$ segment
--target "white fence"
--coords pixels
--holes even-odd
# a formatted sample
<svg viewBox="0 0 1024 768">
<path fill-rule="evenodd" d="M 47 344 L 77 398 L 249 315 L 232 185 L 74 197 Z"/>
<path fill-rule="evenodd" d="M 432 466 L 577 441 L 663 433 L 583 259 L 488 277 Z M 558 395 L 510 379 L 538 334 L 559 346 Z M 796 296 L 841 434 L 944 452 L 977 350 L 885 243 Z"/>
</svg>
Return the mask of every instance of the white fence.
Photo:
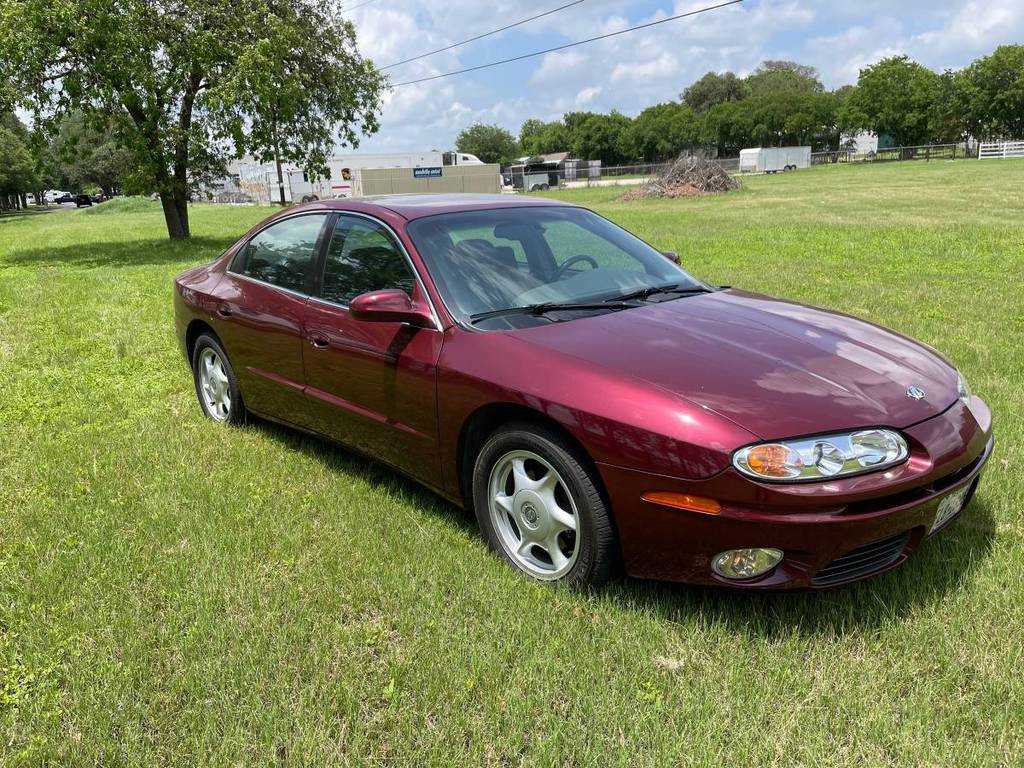
<svg viewBox="0 0 1024 768">
<path fill-rule="evenodd" d="M 979 151 L 978 155 L 979 159 L 1004 158 L 1011 158 L 1013 157 L 1024 158 L 1024 141 L 1004 141 L 1002 142 L 984 142 L 979 145 Z"/>
</svg>

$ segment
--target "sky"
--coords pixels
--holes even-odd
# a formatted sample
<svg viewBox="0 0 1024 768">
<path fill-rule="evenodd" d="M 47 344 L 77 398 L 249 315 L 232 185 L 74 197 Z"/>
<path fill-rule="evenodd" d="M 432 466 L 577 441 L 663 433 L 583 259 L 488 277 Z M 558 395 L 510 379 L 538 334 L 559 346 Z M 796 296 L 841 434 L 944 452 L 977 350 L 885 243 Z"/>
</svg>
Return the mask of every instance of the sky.
<svg viewBox="0 0 1024 768">
<path fill-rule="evenodd" d="M 747 0 L 740 4 L 531 59 L 420 84 L 396 87 L 385 96 L 379 133 L 361 142 L 358 152 L 380 152 L 452 149 L 459 130 L 476 122 L 498 124 L 516 134 L 525 118 L 556 119 L 568 111 L 619 111 L 632 117 L 651 104 L 679 98 L 682 89 L 710 70 L 749 74 L 764 59 L 789 59 L 816 67 L 828 89 L 855 82 L 860 68 L 888 55 L 906 54 L 936 71 L 960 68 L 1004 43 L 1024 43 L 1024 0 Z M 361 52 L 382 67 L 562 5 L 569 0 L 370 0 L 352 0 L 347 15 L 356 25 Z M 563 11 L 464 46 L 386 70 L 393 84 L 532 52 L 712 5 L 719 0 L 587 0 Z"/>
</svg>

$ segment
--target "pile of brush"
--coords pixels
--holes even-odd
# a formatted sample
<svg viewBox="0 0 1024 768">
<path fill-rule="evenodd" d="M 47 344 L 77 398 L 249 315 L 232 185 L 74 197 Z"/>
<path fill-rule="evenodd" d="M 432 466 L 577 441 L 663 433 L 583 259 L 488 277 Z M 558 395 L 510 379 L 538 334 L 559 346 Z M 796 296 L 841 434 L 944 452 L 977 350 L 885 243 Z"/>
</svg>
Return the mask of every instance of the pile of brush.
<svg viewBox="0 0 1024 768">
<path fill-rule="evenodd" d="M 640 187 L 624 194 L 621 199 L 628 200 L 656 197 L 668 198 L 693 197 L 735 190 L 740 188 L 740 182 L 728 173 L 715 161 L 693 156 L 686 156 L 678 159 L 659 174 L 646 182 Z"/>
</svg>

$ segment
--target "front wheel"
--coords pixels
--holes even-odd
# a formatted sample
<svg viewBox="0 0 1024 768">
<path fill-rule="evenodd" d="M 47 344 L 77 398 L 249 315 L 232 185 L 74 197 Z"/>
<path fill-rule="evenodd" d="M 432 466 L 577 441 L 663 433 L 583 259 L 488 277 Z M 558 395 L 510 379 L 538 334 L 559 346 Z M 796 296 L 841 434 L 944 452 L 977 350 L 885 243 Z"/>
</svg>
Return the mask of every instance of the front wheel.
<svg viewBox="0 0 1024 768">
<path fill-rule="evenodd" d="M 245 409 L 236 377 L 226 354 L 217 339 L 204 332 L 197 339 L 193 350 L 192 363 L 196 393 L 204 413 L 211 419 L 217 422 L 236 424 L 244 422 L 245 416 Z"/>
<path fill-rule="evenodd" d="M 610 577 L 616 557 L 615 538 L 609 514 L 593 476 L 574 447 L 552 430 L 531 424 L 514 424 L 499 430 L 487 440 L 476 461 L 473 478 L 474 505 L 480 528 L 492 549 L 500 554 L 517 570 L 536 580 L 576 586 L 598 587 Z"/>
</svg>

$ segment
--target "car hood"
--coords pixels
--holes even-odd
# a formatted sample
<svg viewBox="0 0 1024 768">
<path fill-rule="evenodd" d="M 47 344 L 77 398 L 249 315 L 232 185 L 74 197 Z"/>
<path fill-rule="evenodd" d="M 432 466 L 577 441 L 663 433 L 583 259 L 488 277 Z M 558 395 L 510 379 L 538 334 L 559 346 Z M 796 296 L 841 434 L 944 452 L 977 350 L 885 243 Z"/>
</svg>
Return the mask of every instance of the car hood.
<svg viewBox="0 0 1024 768">
<path fill-rule="evenodd" d="M 872 426 L 906 427 L 943 412 L 958 396 L 956 370 L 934 351 L 902 335 L 848 316 L 756 294 L 730 290 L 649 304 L 642 307 L 512 332 L 520 340 L 616 373 L 633 376 L 711 410 L 766 440 Z M 926 393 L 920 400 L 907 395 L 912 385 Z"/>
</svg>

